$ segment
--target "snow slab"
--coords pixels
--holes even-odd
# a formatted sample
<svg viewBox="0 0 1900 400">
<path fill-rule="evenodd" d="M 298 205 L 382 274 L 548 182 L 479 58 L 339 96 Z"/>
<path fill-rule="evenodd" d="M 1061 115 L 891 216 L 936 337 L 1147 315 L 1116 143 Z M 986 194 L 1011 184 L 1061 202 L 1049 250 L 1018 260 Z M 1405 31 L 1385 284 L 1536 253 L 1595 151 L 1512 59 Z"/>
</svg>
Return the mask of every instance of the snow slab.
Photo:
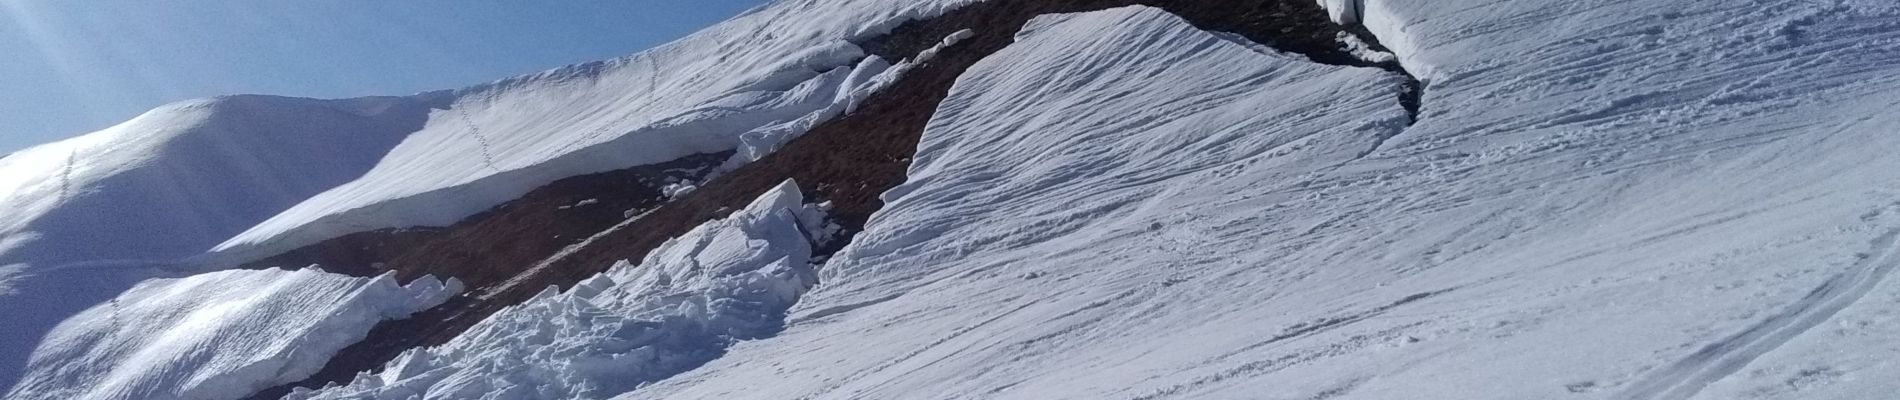
<svg viewBox="0 0 1900 400">
<path fill-rule="evenodd" d="M 1375 70 L 1320 66 L 1224 42 L 1155 10 L 1135 8 L 1039 19 L 1024 36 L 962 77 L 927 129 L 908 183 L 887 194 L 888 204 L 846 250 L 820 270 L 822 283 L 799 302 L 784 333 L 740 344 L 705 366 L 629 393 L 621 398 L 1357 399 L 1861 399 L 1889 397 L 1900 351 L 1893 340 L 1900 229 L 1900 113 L 1900 6 L 1884 1 L 1838 1 L 1455 0 L 1367 2 L 1407 44 L 1391 46 L 1406 65 L 1430 81 L 1420 121 L 1408 128 L 1393 96 L 1398 82 Z"/>
<path fill-rule="evenodd" d="M 797 186 L 788 180 L 723 220 L 712 221 L 662 245 L 637 265 L 624 261 L 562 293 L 552 287 L 526 303 L 496 313 L 444 345 L 404 352 L 377 374 L 361 374 L 350 384 L 316 391 L 298 389 L 288 399 L 601 399 L 688 370 L 719 356 L 734 342 L 770 336 L 781 328 L 785 312 L 815 281 L 810 268 L 811 250 L 802 226 L 817 221 L 803 203 Z"/>
<path fill-rule="evenodd" d="M 236 399 L 270 386 L 296 381 L 318 371 L 337 350 L 362 339 L 377 322 L 401 318 L 441 303 L 461 289 L 455 280 L 445 283 L 426 276 L 402 287 L 391 277 L 359 278 L 310 270 L 291 271 L 272 269 L 220 271 L 181 278 L 145 280 L 107 303 L 90 308 L 58 325 L 37 348 L 20 381 L 5 397 L 12 399 Z"/>
</svg>

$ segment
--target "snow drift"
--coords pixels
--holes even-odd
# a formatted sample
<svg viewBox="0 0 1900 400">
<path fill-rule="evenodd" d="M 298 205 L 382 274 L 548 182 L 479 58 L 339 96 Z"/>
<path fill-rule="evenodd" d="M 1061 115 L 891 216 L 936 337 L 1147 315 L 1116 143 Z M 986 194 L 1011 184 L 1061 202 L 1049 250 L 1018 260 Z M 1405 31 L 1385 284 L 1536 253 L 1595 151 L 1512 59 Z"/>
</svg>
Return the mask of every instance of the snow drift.
<svg viewBox="0 0 1900 400">
<path fill-rule="evenodd" d="M 109 302 L 93 307 L 61 324 L 37 348 L 22 379 L 5 397 L 14 399 L 236 399 L 272 385 L 293 381 L 316 371 L 335 351 L 362 338 L 372 325 L 386 319 L 397 319 L 440 303 L 460 290 L 454 279 L 446 283 L 427 277 L 401 287 L 391 277 L 357 278 L 309 270 L 288 271 L 272 269 L 215 272 L 182 278 L 146 280 Z"/>
</svg>

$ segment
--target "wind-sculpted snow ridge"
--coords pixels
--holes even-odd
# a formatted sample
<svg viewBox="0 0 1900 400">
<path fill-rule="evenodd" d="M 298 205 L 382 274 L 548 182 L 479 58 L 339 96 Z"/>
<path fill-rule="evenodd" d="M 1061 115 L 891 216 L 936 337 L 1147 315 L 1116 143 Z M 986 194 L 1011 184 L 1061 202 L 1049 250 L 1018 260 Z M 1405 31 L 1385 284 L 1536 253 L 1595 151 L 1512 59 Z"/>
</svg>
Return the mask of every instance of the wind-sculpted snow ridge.
<svg viewBox="0 0 1900 400">
<path fill-rule="evenodd" d="M 820 270 L 822 283 L 801 299 L 786 330 L 771 338 L 740 343 L 707 365 L 626 394 L 625 399 L 1061 398 L 1512 399 L 1885 399 L 1895 388 L 1900 280 L 1891 279 L 1890 234 L 1900 227 L 1900 113 L 1900 7 L 1888 2 L 1558 0 L 1413 2 L 1367 0 L 1361 15 L 1406 68 L 1431 84 L 1424 117 L 1408 128 L 1375 71 L 1314 65 L 1220 40 L 1155 10 L 1125 9 L 1040 19 L 1013 44 L 964 73 L 931 121 L 908 177 L 856 239 Z M 1371 151 L 1378 135 L 1398 132 Z"/>
<path fill-rule="evenodd" d="M 794 183 L 787 182 L 767 192 L 743 210 L 700 227 L 659 247 L 638 265 L 624 262 L 561 293 L 551 288 L 525 303 L 496 313 L 445 345 L 410 350 L 377 373 L 364 373 L 345 386 L 292 392 L 287 399 L 596 399 L 609 397 L 694 367 L 719 356 L 731 343 L 768 336 L 781 328 L 785 312 L 813 282 L 810 240 L 804 232 L 813 230 L 823 217 L 808 209 Z"/>
<path fill-rule="evenodd" d="M 206 262 L 243 262 L 288 251 L 342 235 L 378 229 L 448 225 L 561 178 L 674 160 L 684 156 L 783 143 L 788 133 L 838 113 L 869 90 L 889 64 L 869 58 L 855 43 L 871 39 L 910 19 L 930 17 L 964 0 L 901 2 L 876 0 L 842 0 L 818 2 L 775 2 L 673 43 L 624 58 L 573 66 L 456 91 L 452 103 L 433 113 L 421 129 L 408 136 L 362 177 L 315 196 L 219 244 Z M 741 152 L 752 157 L 769 150 Z"/>
<path fill-rule="evenodd" d="M 442 302 L 461 289 L 453 279 L 446 283 L 427 277 L 402 287 L 391 277 L 359 278 L 310 270 L 289 271 L 273 269 L 224 271 L 179 278 L 146 280 L 107 303 L 93 307 L 59 325 L 35 351 L 26 374 L 5 398 L 14 399 L 236 399 L 268 386 L 296 380 L 316 371 L 336 351 L 357 340 L 380 320 L 399 319 Z"/>
</svg>

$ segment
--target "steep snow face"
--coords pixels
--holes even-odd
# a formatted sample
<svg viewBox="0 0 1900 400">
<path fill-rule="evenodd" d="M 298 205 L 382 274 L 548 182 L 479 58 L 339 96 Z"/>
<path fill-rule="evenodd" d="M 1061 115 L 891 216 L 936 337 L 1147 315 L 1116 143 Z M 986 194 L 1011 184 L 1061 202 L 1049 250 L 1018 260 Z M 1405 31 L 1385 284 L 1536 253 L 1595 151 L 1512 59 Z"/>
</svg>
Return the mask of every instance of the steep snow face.
<svg viewBox="0 0 1900 400">
<path fill-rule="evenodd" d="M 0 265 L 23 264 L 50 267 L 66 263 L 117 259 L 160 260 L 191 256 L 317 193 L 361 176 L 406 134 L 420 128 L 429 110 L 420 98 L 372 98 L 328 101 L 261 96 L 233 96 L 171 104 L 100 132 L 20 151 L 0 160 Z"/>
<path fill-rule="evenodd" d="M 10 399 L 228 399 L 243 397 L 258 389 L 299 379 L 317 370 L 338 350 L 358 340 L 378 321 L 403 317 L 442 302 L 459 290 L 458 283 L 425 278 L 401 287 L 391 277 L 357 278 L 311 270 L 288 271 L 274 269 L 225 271 L 174 279 L 153 279 L 141 283 L 106 304 L 100 304 L 58 325 L 35 351 L 24 376 L 6 397 Z"/>
<path fill-rule="evenodd" d="M 1846 399 L 1883 398 L 1893 392 L 1900 354 L 1893 341 L 1900 229 L 1900 114 L 1900 6 L 1880 1 L 1460 1 L 1367 1 L 1409 44 L 1393 48 L 1431 83 L 1420 122 L 1408 128 L 1380 73 L 1313 65 L 1227 43 L 1150 9 L 1129 9 L 1040 19 L 1015 45 L 981 63 L 960 80 L 926 133 L 910 177 L 854 243 L 820 271 L 824 283 L 800 301 L 780 336 L 741 344 L 707 366 L 628 394 L 624 398 L 781 398 Z"/>
<path fill-rule="evenodd" d="M 772 147 L 823 117 L 839 113 L 895 60 L 870 61 L 853 42 L 868 40 L 909 19 L 933 16 L 959 0 L 915 2 L 853 0 L 817 2 L 776 2 L 676 42 L 625 58 L 570 67 L 458 91 L 454 104 L 433 114 L 424 129 L 410 136 L 363 177 L 316 196 L 216 247 L 238 259 L 268 255 L 347 233 L 390 227 L 449 224 L 559 178 L 672 160 L 690 154 L 731 150 L 742 145 Z M 764 151 L 742 151 L 742 157 Z"/>
<path fill-rule="evenodd" d="M 602 399 L 697 366 L 720 355 L 733 342 L 766 336 L 780 329 L 785 312 L 814 281 L 809 267 L 811 252 L 803 227 L 820 220 L 803 205 L 797 186 L 786 181 L 727 219 L 710 222 L 660 246 L 638 265 L 623 262 L 561 294 L 552 288 L 526 303 L 495 314 L 445 345 L 406 352 L 377 374 L 362 374 L 346 386 L 291 393 L 291 399 Z"/>
</svg>

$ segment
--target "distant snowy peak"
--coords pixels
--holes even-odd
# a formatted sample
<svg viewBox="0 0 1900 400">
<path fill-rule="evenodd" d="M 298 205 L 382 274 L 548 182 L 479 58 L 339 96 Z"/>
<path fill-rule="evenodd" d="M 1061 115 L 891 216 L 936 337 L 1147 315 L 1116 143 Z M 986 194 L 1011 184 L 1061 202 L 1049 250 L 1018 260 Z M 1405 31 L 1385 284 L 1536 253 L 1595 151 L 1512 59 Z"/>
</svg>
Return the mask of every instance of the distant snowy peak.
<svg viewBox="0 0 1900 400">
<path fill-rule="evenodd" d="M 191 100 L 165 105 L 124 123 L 91 134 L 24 150 L 0 160 L 0 231 L 0 263 L 45 265 L 115 259 L 167 259 L 190 256 L 312 195 L 357 177 L 406 134 L 420 127 L 438 94 L 413 96 L 326 100 L 249 95 Z"/>
</svg>

